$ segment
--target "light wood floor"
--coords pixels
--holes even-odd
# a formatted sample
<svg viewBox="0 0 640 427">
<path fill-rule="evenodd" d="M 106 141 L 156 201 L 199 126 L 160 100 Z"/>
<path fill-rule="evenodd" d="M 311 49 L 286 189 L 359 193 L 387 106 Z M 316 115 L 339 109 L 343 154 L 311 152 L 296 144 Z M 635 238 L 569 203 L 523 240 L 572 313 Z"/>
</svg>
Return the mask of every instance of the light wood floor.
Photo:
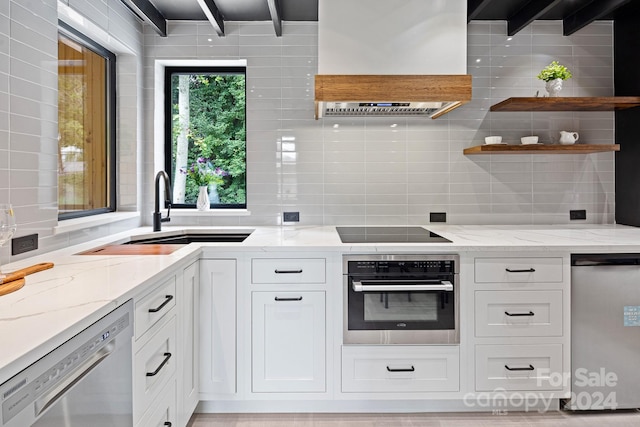
<svg viewBox="0 0 640 427">
<path fill-rule="evenodd" d="M 432 413 L 410 414 L 221 414 L 197 414 L 192 417 L 189 427 L 304 427 L 385 427 L 390 426 L 413 427 L 445 427 L 452 426 L 475 427 L 519 427 L 542 426 L 565 427 L 597 427 L 622 426 L 635 427 L 640 426 L 640 411 L 582 412 L 576 413 L 557 411 L 551 411 L 545 413 L 529 412 L 510 412 L 504 415 L 493 415 L 489 413 Z"/>
</svg>

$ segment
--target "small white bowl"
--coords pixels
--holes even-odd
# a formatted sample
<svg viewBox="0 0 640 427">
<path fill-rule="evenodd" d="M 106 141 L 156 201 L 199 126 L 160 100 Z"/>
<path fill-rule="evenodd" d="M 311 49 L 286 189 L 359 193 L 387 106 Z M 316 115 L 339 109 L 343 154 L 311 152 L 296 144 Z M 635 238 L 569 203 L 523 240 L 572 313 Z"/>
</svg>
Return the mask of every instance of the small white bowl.
<svg viewBox="0 0 640 427">
<path fill-rule="evenodd" d="M 485 137 L 485 143 L 488 144 L 500 144 L 502 141 L 502 137 L 500 136 L 489 136 Z"/>
<path fill-rule="evenodd" d="M 521 138 L 521 143 L 524 145 L 537 144 L 539 139 L 539 137 L 537 136 L 527 136 Z"/>
</svg>

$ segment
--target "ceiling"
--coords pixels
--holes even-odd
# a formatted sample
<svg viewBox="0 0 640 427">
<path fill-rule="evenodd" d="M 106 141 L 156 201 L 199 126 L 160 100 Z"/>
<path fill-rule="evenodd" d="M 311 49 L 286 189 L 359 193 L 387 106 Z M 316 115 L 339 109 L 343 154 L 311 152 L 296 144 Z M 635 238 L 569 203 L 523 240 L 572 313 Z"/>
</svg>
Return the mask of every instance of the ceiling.
<svg viewBox="0 0 640 427">
<path fill-rule="evenodd" d="M 142 19 L 151 24 L 162 35 L 166 35 L 166 20 L 210 20 L 220 35 L 224 35 L 224 22 L 229 21 L 273 21 L 275 34 L 280 36 L 282 32 L 281 21 L 318 21 L 318 0 L 121 0 Z M 565 35 L 569 35 L 595 20 L 613 20 L 631 11 L 638 13 L 640 0 L 468 0 L 468 20 L 504 20 L 508 22 L 508 31 L 511 36 L 534 20 L 563 20 Z M 162 31 L 164 21 L 164 34 Z"/>
</svg>

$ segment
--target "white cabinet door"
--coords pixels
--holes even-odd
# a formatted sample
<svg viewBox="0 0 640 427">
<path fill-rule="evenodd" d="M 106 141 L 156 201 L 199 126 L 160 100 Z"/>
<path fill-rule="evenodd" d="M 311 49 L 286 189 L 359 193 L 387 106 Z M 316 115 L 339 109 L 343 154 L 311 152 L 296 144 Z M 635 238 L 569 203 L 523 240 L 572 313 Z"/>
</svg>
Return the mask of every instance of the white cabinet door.
<svg viewBox="0 0 640 427">
<path fill-rule="evenodd" d="M 325 293 L 321 291 L 303 292 L 252 292 L 252 392 L 325 392 Z"/>
<path fill-rule="evenodd" d="M 179 332 L 178 339 L 180 343 L 180 365 L 178 373 L 178 414 L 179 420 L 178 425 L 183 426 L 187 424 L 199 401 L 199 345 L 200 306 L 198 260 L 183 269 L 182 284 L 179 290 L 181 297 L 179 301 Z"/>
<path fill-rule="evenodd" d="M 232 259 L 220 260 L 202 259 L 200 263 L 200 393 L 205 394 L 236 394 L 236 382 L 236 260 Z"/>
</svg>

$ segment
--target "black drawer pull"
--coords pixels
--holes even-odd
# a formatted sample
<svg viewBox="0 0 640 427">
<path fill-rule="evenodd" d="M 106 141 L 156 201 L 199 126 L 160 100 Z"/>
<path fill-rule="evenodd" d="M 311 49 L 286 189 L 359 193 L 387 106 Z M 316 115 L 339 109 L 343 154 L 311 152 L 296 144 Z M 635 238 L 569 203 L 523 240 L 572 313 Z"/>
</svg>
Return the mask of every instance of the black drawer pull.
<svg viewBox="0 0 640 427">
<path fill-rule="evenodd" d="M 533 268 L 525 269 L 513 269 L 507 268 L 505 269 L 507 272 L 514 273 L 528 273 L 537 271 Z"/>
<path fill-rule="evenodd" d="M 167 295 L 165 296 L 165 300 L 160 306 L 148 310 L 149 313 L 154 313 L 158 312 L 171 301 L 174 297 L 171 295 Z"/>
<path fill-rule="evenodd" d="M 162 425 L 169 427 L 173 426 L 172 425 L 172 423 L 168 421 L 166 422 Z"/>
<path fill-rule="evenodd" d="M 507 365 L 504 365 L 506 370 L 513 371 L 531 371 L 535 370 L 534 366 L 532 365 L 527 366 L 529 367 L 512 368 Z"/>
<path fill-rule="evenodd" d="M 512 317 L 518 317 L 533 316 L 535 315 L 534 312 L 530 311 L 527 313 L 509 313 L 508 311 L 504 311 L 505 315 Z"/>
<path fill-rule="evenodd" d="M 275 297 L 275 301 L 300 301 L 304 298 L 301 296 L 299 297 L 283 298 L 279 297 Z"/>
<path fill-rule="evenodd" d="M 157 369 L 152 372 L 147 372 L 145 376 L 150 377 L 157 375 L 160 371 L 166 364 L 168 362 L 172 355 L 171 353 L 164 353 L 163 356 L 165 357 L 161 364 L 157 367 Z"/>
<path fill-rule="evenodd" d="M 293 270 L 282 270 L 276 269 L 273 271 L 277 274 L 299 274 L 303 272 L 303 269 Z"/>
<path fill-rule="evenodd" d="M 409 368 L 390 368 L 388 365 L 387 367 L 387 371 L 392 372 L 414 372 L 416 367 L 412 366 Z"/>
</svg>

